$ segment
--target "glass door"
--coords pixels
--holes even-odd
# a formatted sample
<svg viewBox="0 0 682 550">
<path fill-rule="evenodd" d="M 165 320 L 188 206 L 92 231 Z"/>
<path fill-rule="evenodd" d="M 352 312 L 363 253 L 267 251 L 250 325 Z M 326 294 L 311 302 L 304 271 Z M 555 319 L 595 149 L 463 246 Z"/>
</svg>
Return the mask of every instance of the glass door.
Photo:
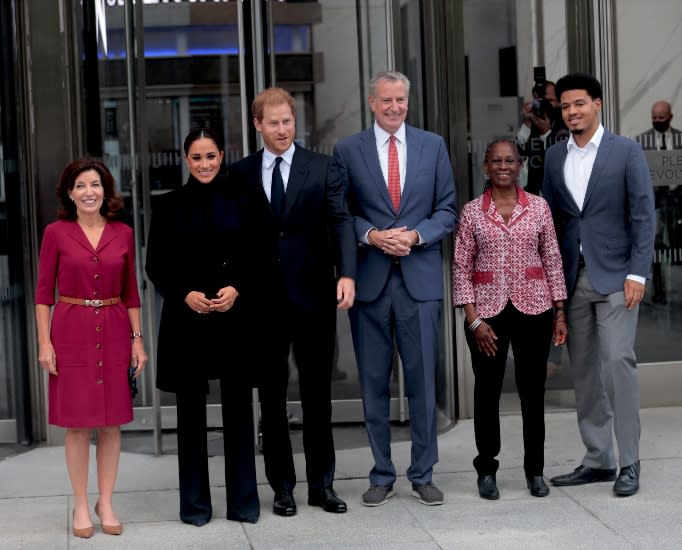
<svg viewBox="0 0 682 550">
<path fill-rule="evenodd" d="M 24 205 L 28 203 L 28 191 L 20 169 L 20 157 L 21 139 L 20 132 L 21 114 L 18 108 L 17 93 L 17 36 L 13 29 L 14 14 L 11 2 L 0 3 L 0 119 L 0 443 L 30 443 L 32 430 L 29 406 L 29 368 L 20 368 L 28 364 L 27 333 L 27 283 L 27 267 L 30 261 L 27 255 L 28 230 Z"/>
<path fill-rule="evenodd" d="M 373 73 L 390 67 L 387 47 L 386 0 L 364 0 L 357 2 L 340 0 L 261 2 L 265 24 L 263 41 L 265 84 L 282 87 L 292 93 L 297 102 L 296 123 L 296 141 L 304 147 L 330 156 L 337 141 L 368 127 L 373 122 L 367 107 L 367 85 Z M 360 390 L 347 312 L 341 310 L 337 316 L 337 342 L 332 378 L 333 422 L 360 422 L 364 420 Z M 302 417 L 295 359 L 290 357 L 289 411 L 293 423 L 300 422 Z M 392 402 L 392 418 L 399 419 L 399 370 L 395 369 L 391 388 Z"/>
<path fill-rule="evenodd" d="M 531 192 L 539 193 L 543 175 L 544 150 L 551 143 L 543 138 L 538 128 L 525 126 L 522 114 L 525 104 L 530 104 L 540 88 L 547 107 L 554 87 L 544 86 L 536 77 L 535 67 L 544 69 L 546 81 L 555 81 L 567 72 L 565 3 L 552 0 L 529 2 L 518 0 L 497 0 L 493 2 L 462 1 L 467 111 L 468 189 L 460 185 L 458 189 L 465 202 L 479 196 L 483 192 L 484 177 L 482 164 L 487 143 L 496 138 L 516 139 L 521 146 L 524 163 L 520 178 L 521 185 Z M 546 410 L 555 410 L 574 406 L 572 386 L 567 354 L 564 347 L 552 348 L 547 361 Z M 510 347 L 499 409 L 503 412 L 519 412 L 521 407 L 516 390 L 513 354 Z M 462 389 L 460 400 L 466 405 L 461 411 L 464 416 L 473 416 L 473 376 L 468 351 L 461 356 L 465 363 L 459 383 Z M 460 308 L 455 311 L 457 339 L 464 346 L 464 316 Z M 549 123 L 556 127 L 558 118 L 548 111 Z"/>
<path fill-rule="evenodd" d="M 158 196 L 183 185 L 188 176 L 182 148 L 184 138 L 192 128 L 211 127 L 225 138 L 227 164 L 240 158 L 246 153 L 243 136 L 249 134 L 242 116 L 245 92 L 242 88 L 244 67 L 239 38 L 244 31 L 242 19 L 246 2 L 134 2 L 130 0 L 110 0 L 104 2 L 83 2 L 75 14 L 77 29 L 83 29 L 80 53 L 83 90 L 81 115 L 83 138 L 88 154 L 101 157 L 110 168 L 125 199 L 130 224 L 136 229 L 138 279 L 142 288 L 144 324 L 150 363 L 139 383 L 140 391 L 135 400 L 135 420 L 125 430 L 155 430 L 156 452 L 161 451 L 160 428 L 172 429 L 176 426 L 174 394 L 155 391 L 155 349 L 161 298 L 144 275 L 145 239 L 154 203 Z M 217 406 L 219 392 L 216 387 L 208 399 L 209 426 L 220 426 L 222 421 Z"/>
<path fill-rule="evenodd" d="M 682 9 L 679 3 L 659 3 L 655 12 L 647 11 L 646 6 L 631 2 L 615 0 L 614 5 L 617 16 L 615 52 L 617 72 L 614 76 L 618 104 L 612 107 L 619 127 L 616 131 L 640 142 L 645 152 L 654 189 L 656 217 L 655 249 L 650 278 L 644 299 L 640 306 L 636 345 L 640 382 L 642 407 L 679 405 L 679 389 L 682 383 L 682 232 L 682 135 L 680 121 L 682 117 L 682 101 L 679 76 L 682 70 L 682 60 L 676 38 Z M 649 38 L 636 48 L 625 37 L 634 32 L 643 33 Z"/>
</svg>

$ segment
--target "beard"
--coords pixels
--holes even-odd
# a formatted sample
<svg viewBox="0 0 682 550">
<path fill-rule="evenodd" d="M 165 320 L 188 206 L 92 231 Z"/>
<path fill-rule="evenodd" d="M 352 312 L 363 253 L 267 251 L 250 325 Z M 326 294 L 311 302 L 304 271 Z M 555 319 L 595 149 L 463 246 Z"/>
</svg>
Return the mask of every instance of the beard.
<svg viewBox="0 0 682 550">
<path fill-rule="evenodd" d="M 572 135 L 580 135 L 586 130 L 583 128 L 578 128 L 570 130 L 570 131 Z"/>
</svg>

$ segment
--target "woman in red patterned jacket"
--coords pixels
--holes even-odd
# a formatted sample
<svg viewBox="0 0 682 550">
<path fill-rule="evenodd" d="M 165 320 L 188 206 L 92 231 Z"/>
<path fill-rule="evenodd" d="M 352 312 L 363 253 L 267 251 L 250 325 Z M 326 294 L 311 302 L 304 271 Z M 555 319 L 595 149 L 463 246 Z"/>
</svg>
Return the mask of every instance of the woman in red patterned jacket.
<svg viewBox="0 0 682 550">
<path fill-rule="evenodd" d="M 550 492 L 543 479 L 544 455 L 544 398 L 547 357 L 553 335 L 555 345 L 564 344 L 567 334 L 563 301 L 567 297 L 560 253 L 550 211 L 544 199 L 524 192 L 517 182 L 522 162 L 515 144 L 508 140 L 495 140 L 487 146 L 483 166 L 488 179 L 483 195 L 464 206 L 456 237 L 453 265 L 453 305 L 464 308 L 466 316 L 466 335 L 475 376 L 474 403 L 474 427 L 478 456 L 474 459 L 480 497 L 488 499 L 499 499 L 496 478 L 500 448 L 499 402 L 509 346 L 511 344 L 514 356 L 516 381 L 522 409 L 524 448 L 524 468 L 528 488 L 533 496 L 544 497 Z"/>
</svg>

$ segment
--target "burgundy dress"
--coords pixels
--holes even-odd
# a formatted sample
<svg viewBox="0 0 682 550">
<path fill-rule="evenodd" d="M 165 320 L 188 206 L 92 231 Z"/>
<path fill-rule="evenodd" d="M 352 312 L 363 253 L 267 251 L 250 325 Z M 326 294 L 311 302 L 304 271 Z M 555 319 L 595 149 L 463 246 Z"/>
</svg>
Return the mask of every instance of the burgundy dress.
<svg viewBox="0 0 682 550">
<path fill-rule="evenodd" d="M 105 299 L 121 297 L 119 304 L 97 308 L 57 302 L 53 311 L 50 330 L 51 340 L 55 350 L 58 376 L 49 375 L 49 423 L 64 427 L 95 427 L 124 424 L 133 420 L 132 403 L 127 373 L 131 360 L 131 330 L 127 308 L 141 307 L 134 270 L 134 242 L 132 229 L 121 222 L 107 222 L 96 250 L 92 247 L 81 227 L 74 221 L 58 221 L 46 227 L 41 248 L 35 304 L 55 305 L 55 287 L 61 296 L 83 299 Z"/>
</svg>

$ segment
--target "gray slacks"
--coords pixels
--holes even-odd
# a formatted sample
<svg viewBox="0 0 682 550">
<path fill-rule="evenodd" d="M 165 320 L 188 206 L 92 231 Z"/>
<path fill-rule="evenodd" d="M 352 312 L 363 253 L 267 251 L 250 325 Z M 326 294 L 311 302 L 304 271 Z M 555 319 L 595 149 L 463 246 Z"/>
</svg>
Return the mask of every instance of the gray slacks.
<svg viewBox="0 0 682 550">
<path fill-rule="evenodd" d="M 592 468 L 611 469 L 617 467 L 613 444 L 613 433 L 618 446 L 619 464 L 623 468 L 639 460 L 640 420 L 639 415 L 640 395 L 636 360 L 634 347 L 639 305 L 629 311 L 624 305 L 624 291 L 606 295 L 600 294 L 592 287 L 585 269 L 580 268 L 576 287 L 568 302 L 567 313 L 569 327 L 568 350 L 576 397 L 576 405 L 579 428 L 586 452 L 581 464 Z"/>
</svg>

